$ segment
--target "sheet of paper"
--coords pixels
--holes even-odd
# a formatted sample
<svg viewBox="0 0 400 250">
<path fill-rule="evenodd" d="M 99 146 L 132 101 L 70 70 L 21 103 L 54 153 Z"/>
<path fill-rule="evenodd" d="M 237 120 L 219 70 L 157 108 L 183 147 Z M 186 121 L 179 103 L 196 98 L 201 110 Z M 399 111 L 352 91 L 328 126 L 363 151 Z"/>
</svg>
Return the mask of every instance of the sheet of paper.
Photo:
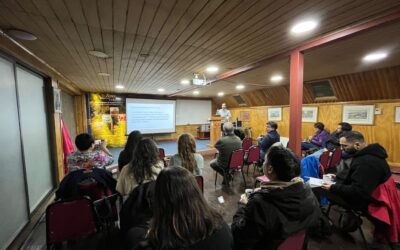
<svg viewBox="0 0 400 250">
<path fill-rule="evenodd" d="M 309 183 L 311 187 L 318 187 L 322 186 L 323 183 L 326 183 L 335 184 L 335 182 L 325 180 L 316 178 L 310 177 L 308 183 Z"/>
</svg>

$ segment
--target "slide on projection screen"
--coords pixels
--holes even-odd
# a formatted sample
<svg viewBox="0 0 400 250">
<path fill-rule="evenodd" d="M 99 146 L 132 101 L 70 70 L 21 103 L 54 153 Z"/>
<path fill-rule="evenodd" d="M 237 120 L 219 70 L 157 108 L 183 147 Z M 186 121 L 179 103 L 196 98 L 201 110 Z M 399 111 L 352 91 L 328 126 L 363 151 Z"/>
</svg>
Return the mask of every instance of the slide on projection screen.
<svg viewBox="0 0 400 250">
<path fill-rule="evenodd" d="M 175 109 L 176 101 L 172 100 L 160 100 L 127 98 L 126 101 L 127 129 L 127 134 L 134 130 L 139 130 L 143 134 L 170 133 L 175 132 Z"/>
</svg>

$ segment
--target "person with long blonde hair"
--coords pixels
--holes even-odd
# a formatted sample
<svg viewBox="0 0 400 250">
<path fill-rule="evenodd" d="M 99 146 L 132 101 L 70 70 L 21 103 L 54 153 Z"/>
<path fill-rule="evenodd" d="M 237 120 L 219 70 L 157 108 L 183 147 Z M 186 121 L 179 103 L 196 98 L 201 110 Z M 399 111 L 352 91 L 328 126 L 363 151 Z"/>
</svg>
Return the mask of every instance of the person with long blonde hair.
<svg viewBox="0 0 400 250">
<path fill-rule="evenodd" d="M 181 167 L 185 168 L 195 175 L 201 175 L 204 163 L 204 160 L 201 154 L 196 153 L 196 145 L 194 137 L 190 134 L 186 133 L 181 135 L 178 139 L 178 153 L 171 157 L 169 164 L 170 167 Z"/>
</svg>

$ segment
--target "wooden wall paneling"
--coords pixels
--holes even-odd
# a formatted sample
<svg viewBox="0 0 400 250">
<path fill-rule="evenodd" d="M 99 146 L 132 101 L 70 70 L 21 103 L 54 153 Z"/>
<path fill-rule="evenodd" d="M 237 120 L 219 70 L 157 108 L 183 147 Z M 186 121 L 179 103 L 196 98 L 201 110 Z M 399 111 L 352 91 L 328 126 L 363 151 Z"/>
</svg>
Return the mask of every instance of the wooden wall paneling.
<svg viewBox="0 0 400 250">
<path fill-rule="evenodd" d="M 86 99 L 85 95 L 81 95 L 79 96 L 75 96 L 74 99 L 75 112 L 76 126 L 76 132 L 79 136 L 80 133 L 87 133 L 88 131 L 87 126 L 88 128 L 87 118 L 86 103 Z"/>
<path fill-rule="evenodd" d="M 392 165 L 398 166 L 400 163 L 400 139 L 400 123 L 394 123 L 394 118 L 395 106 L 400 106 L 400 101 L 384 102 L 374 101 L 375 107 L 382 109 L 382 115 L 375 115 L 374 125 L 353 125 L 353 130 L 361 132 L 365 137 L 367 143 L 379 143 L 385 148 L 389 156 L 387 160 Z M 342 121 L 342 111 L 344 103 L 326 103 L 322 104 L 311 104 L 306 106 L 318 106 L 318 121 L 323 122 L 326 128 L 333 132 L 336 128 L 338 123 Z M 251 111 L 251 121 L 244 124 L 252 127 L 253 137 L 256 137 L 261 134 L 265 134 L 265 124 L 267 121 L 267 106 L 258 106 L 260 107 L 242 108 L 232 108 L 231 110 L 232 116 L 236 115 L 240 115 L 240 111 Z M 289 118 L 289 107 L 285 105 L 282 109 L 282 121 L 278 121 L 278 130 L 281 136 L 289 137 L 289 127 L 290 123 Z M 302 122 L 302 135 L 305 138 L 315 133 L 314 123 L 306 123 Z M 371 104 L 371 102 L 356 102 L 361 105 L 364 104 Z M 355 105 L 355 102 L 350 103 Z"/>
<path fill-rule="evenodd" d="M 46 99 L 46 106 L 48 114 L 50 141 L 51 158 L 52 160 L 53 172 L 55 183 L 58 187 L 58 185 L 64 177 L 64 173 L 63 150 L 62 143 L 61 120 L 61 114 L 54 112 L 54 101 L 53 86 L 57 86 L 57 83 L 50 78 L 46 78 L 44 81 L 44 88 Z"/>
</svg>

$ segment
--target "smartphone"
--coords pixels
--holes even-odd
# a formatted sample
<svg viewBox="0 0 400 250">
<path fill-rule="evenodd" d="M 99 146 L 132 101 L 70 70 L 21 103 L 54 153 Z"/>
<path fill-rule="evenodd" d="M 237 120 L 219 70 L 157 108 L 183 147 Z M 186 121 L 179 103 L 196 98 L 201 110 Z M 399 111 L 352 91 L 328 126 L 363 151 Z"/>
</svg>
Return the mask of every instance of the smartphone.
<svg viewBox="0 0 400 250">
<path fill-rule="evenodd" d="M 102 140 L 95 140 L 94 144 L 97 145 L 101 145 L 102 144 Z"/>
</svg>

